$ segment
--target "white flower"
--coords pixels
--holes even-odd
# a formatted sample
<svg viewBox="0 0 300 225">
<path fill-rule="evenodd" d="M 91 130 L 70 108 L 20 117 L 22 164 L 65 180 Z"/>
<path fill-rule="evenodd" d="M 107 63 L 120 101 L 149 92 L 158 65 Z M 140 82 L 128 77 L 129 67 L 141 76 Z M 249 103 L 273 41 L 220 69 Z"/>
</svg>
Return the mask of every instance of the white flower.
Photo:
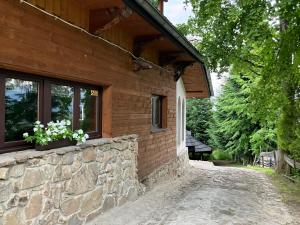
<svg viewBox="0 0 300 225">
<path fill-rule="evenodd" d="M 88 139 L 89 137 L 88 133 L 87 135 L 86 133 L 84 136 L 85 139 Z"/>
<path fill-rule="evenodd" d="M 75 133 L 71 136 L 75 139 L 79 138 L 78 137 L 78 135 L 79 134 Z"/>
<path fill-rule="evenodd" d="M 67 120 L 66 123 L 69 127 L 71 125 L 71 121 L 69 120 Z"/>
<path fill-rule="evenodd" d="M 38 125 L 41 127 L 39 128 L 44 128 L 44 125 L 42 124 Z"/>
<path fill-rule="evenodd" d="M 26 132 L 27 133 L 23 133 L 23 137 L 26 138 L 30 135 Z"/>
<path fill-rule="evenodd" d="M 49 137 L 51 134 L 52 134 L 50 130 L 47 130 L 46 133 Z"/>
<path fill-rule="evenodd" d="M 36 127 L 32 129 L 34 130 L 32 131 L 37 132 L 38 128 L 37 129 Z"/>
<path fill-rule="evenodd" d="M 83 137 L 81 140 L 82 143 L 86 142 L 86 139 Z"/>
<path fill-rule="evenodd" d="M 78 134 L 83 134 L 83 130 L 81 128 L 79 131 L 78 129 Z"/>
<path fill-rule="evenodd" d="M 50 143 L 52 140 L 52 139 L 48 137 L 47 141 L 48 140 Z"/>
<path fill-rule="evenodd" d="M 38 125 L 42 123 L 39 121 L 34 122 Z"/>
<path fill-rule="evenodd" d="M 60 123 L 61 126 L 65 126 L 66 124 L 65 120 L 62 120 Z"/>
</svg>

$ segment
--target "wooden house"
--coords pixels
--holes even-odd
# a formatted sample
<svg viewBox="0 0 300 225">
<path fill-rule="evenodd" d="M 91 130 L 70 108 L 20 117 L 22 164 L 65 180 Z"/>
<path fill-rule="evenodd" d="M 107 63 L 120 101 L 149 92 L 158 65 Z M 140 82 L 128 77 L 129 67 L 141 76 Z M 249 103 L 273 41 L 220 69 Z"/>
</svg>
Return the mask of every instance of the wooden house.
<svg viewBox="0 0 300 225">
<path fill-rule="evenodd" d="M 1 179 L 7 183 L 0 184 L 0 195 L 6 191 L 12 177 L 21 177 L 19 190 L 41 187 L 45 188 L 50 175 L 44 171 L 53 169 L 54 173 L 59 165 L 63 167 L 69 162 L 73 165 L 78 157 L 82 157 L 87 169 L 74 176 L 73 168 L 68 176 L 71 180 L 66 181 L 67 191 L 72 194 L 82 194 L 80 190 L 86 190 L 86 199 L 91 187 L 98 185 L 100 174 L 93 180 L 88 180 L 88 185 L 78 190 L 74 187 L 68 188 L 69 182 L 90 171 L 90 161 L 101 162 L 102 152 L 87 151 L 75 152 L 72 160 L 65 162 L 66 151 L 60 156 L 62 150 L 50 150 L 45 153 L 38 153 L 33 150 L 34 146 L 24 142 L 22 134 L 31 130 L 34 122 L 38 120 L 45 124 L 54 120 L 71 119 L 73 129 L 83 128 L 89 135 L 91 146 L 110 143 L 112 149 L 123 150 L 136 149 L 138 181 L 154 176 L 156 170 L 175 161 L 185 150 L 185 98 L 204 98 L 212 96 L 211 81 L 200 54 L 186 38 L 179 33 L 163 14 L 163 0 L 159 1 L 159 10 L 152 6 L 148 1 L 141 0 L 3 0 L 0 3 L 0 120 L 0 153 L 0 167 L 5 173 Z M 7 224 L 22 224 L 40 214 L 32 212 L 25 215 L 13 207 L 6 215 Z M 102 208 L 107 204 L 111 207 L 121 204 L 121 200 L 116 197 L 117 191 L 108 192 L 108 197 L 103 200 Z M 111 170 L 118 169 L 118 163 L 124 165 L 125 172 L 126 153 L 122 159 L 112 160 L 104 153 L 104 161 L 115 163 Z M 62 214 L 67 222 L 75 215 L 79 218 L 87 218 L 90 212 L 80 212 L 82 214 Z M 9 191 L 0 201 L 6 204 L 13 192 Z M 137 143 L 130 137 L 128 143 L 123 143 L 128 135 L 137 135 Z M 59 160 L 57 166 L 51 158 L 54 151 Z M 35 172 L 34 163 L 44 168 Z M 60 173 L 59 183 L 64 177 L 65 169 Z M 25 168 L 18 170 L 14 167 L 25 164 Z M 38 178 L 37 181 L 27 181 L 29 177 Z M 117 157 L 121 152 L 112 154 Z M 131 196 L 128 189 L 126 196 Z"/>
</svg>

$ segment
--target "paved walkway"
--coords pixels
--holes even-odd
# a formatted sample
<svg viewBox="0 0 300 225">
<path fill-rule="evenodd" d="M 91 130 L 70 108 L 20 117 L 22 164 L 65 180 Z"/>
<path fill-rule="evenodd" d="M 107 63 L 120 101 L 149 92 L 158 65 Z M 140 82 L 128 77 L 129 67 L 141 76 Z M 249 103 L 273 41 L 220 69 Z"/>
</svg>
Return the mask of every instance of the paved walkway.
<svg viewBox="0 0 300 225">
<path fill-rule="evenodd" d="M 128 203 L 118 208 L 113 209 L 99 217 L 88 225 L 196 225 L 252 225 L 256 224 L 263 225 L 275 225 L 279 224 L 300 225 L 300 219 L 290 213 L 273 186 L 264 174 L 254 171 L 238 168 L 220 167 L 216 167 L 209 163 L 191 161 L 192 166 L 189 170 L 187 175 L 181 178 L 163 183 L 141 197 L 137 201 Z"/>
</svg>

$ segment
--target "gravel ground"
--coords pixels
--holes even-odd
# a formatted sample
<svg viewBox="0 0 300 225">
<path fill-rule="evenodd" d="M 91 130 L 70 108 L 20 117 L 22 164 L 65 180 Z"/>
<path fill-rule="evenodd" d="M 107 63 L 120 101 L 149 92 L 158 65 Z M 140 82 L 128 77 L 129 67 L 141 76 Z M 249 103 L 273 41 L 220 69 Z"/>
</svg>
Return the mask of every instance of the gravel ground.
<svg viewBox="0 0 300 225">
<path fill-rule="evenodd" d="M 216 167 L 207 162 L 203 162 L 191 161 L 191 167 L 186 175 L 178 179 L 166 181 L 158 185 L 136 201 L 128 203 L 120 207 L 113 209 L 102 215 L 87 225 L 196 225 L 251 225 L 255 224 L 264 225 L 273 225 L 282 224 L 295 225 L 300 224 L 300 212 L 295 211 L 291 213 L 286 205 L 282 202 L 281 197 L 276 191 L 275 188 L 264 174 L 254 171 L 240 168 L 222 167 Z"/>
</svg>

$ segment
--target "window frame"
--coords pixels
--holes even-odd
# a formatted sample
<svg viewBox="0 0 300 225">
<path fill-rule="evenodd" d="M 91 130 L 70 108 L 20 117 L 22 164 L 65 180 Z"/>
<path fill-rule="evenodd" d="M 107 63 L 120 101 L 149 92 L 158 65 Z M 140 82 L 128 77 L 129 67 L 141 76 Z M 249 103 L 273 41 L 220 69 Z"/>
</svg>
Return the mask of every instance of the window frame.
<svg viewBox="0 0 300 225">
<path fill-rule="evenodd" d="M 23 140 L 7 142 L 5 142 L 5 78 L 17 79 L 27 81 L 32 81 L 38 83 L 38 105 L 37 120 L 41 121 L 44 125 L 51 121 L 51 84 L 61 85 L 73 87 L 74 91 L 73 101 L 72 130 L 79 129 L 80 125 L 80 89 L 84 88 L 96 90 L 98 91 L 97 107 L 96 116 L 96 130 L 92 132 L 87 132 L 91 139 L 98 138 L 102 138 L 102 103 L 103 87 L 80 82 L 70 81 L 62 79 L 51 78 L 22 72 L 14 71 L 4 69 L 0 69 L 0 104 L 3 104 L 3 107 L 0 106 L 0 153 L 2 153 L 18 151 L 34 147 L 34 144 L 27 143 Z"/>
<path fill-rule="evenodd" d="M 158 132 L 163 131 L 167 129 L 167 97 L 165 96 L 160 95 L 156 94 L 152 94 L 151 97 L 151 131 L 154 132 Z M 153 115 L 153 98 L 158 98 L 160 103 L 159 106 L 159 116 L 160 116 L 159 120 L 159 124 L 157 124 L 157 125 L 153 123 L 154 119 Z"/>
</svg>

